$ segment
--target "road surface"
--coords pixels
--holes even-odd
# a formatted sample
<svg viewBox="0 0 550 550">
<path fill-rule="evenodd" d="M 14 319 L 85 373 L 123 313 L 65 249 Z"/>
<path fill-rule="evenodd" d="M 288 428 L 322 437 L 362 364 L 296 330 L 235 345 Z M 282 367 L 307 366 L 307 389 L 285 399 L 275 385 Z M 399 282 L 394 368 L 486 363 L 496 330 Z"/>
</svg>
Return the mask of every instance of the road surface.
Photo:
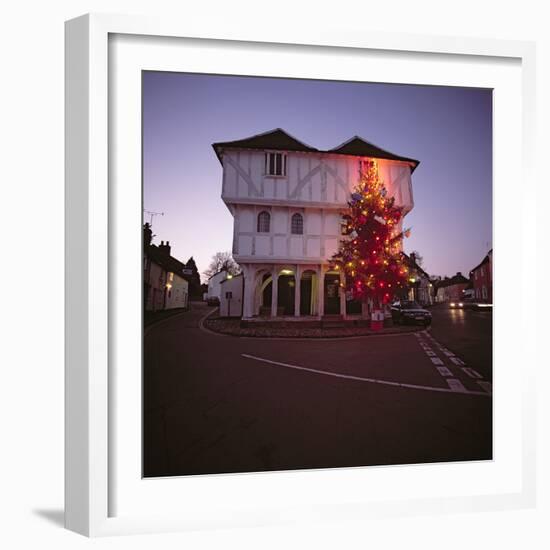
<svg viewBox="0 0 550 550">
<path fill-rule="evenodd" d="M 148 328 L 144 339 L 144 477 L 160 476 L 417 463 L 492 459 L 492 399 L 490 353 L 490 315 L 480 318 L 466 314 L 462 320 L 444 308 L 434 308 L 434 330 L 412 334 L 359 337 L 351 339 L 317 340 L 291 340 L 240 338 L 210 333 L 200 327 L 200 320 L 211 310 L 202 304 L 193 304 L 192 310 Z"/>
</svg>

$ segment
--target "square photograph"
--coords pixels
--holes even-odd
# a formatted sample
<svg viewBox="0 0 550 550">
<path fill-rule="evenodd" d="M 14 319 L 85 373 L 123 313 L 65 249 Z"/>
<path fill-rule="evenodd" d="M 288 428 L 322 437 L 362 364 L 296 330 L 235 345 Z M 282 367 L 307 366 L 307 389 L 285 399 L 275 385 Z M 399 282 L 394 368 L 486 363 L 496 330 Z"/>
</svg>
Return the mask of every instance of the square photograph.
<svg viewBox="0 0 550 550">
<path fill-rule="evenodd" d="M 143 315 L 142 366 L 143 477 L 157 477 L 493 460 L 493 401 L 492 380 L 493 98 L 492 89 L 142 71 L 143 290 L 141 298 Z"/>
</svg>

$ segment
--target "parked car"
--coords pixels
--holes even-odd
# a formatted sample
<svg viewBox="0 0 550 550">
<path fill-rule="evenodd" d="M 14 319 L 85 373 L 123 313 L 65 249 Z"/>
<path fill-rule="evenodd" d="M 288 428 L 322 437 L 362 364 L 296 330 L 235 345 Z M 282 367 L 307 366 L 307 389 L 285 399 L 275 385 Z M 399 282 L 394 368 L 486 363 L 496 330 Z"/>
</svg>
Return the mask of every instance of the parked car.
<svg viewBox="0 0 550 550">
<path fill-rule="evenodd" d="M 391 313 L 393 322 L 397 324 L 405 324 L 409 323 L 418 324 L 422 324 L 426 326 L 430 325 L 432 320 L 432 315 L 430 312 L 414 301 L 397 301 L 391 307 Z"/>
</svg>

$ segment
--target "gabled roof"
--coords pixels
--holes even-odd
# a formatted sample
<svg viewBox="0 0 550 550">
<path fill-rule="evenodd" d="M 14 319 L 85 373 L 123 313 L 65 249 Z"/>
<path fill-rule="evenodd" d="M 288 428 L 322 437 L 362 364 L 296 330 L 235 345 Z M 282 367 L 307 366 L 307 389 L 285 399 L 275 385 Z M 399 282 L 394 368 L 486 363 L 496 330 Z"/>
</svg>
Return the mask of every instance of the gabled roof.
<svg viewBox="0 0 550 550">
<path fill-rule="evenodd" d="M 412 171 L 418 166 L 419 162 L 418 160 L 400 156 L 385 150 L 369 142 L 358 136 L 355 136 L 337 147 L 329 150 L 329 152 L 340 154 L 378 158 L 408 162 L 413 164 Z"/>
<path fill-rule="evenodd" d="M 475 271 L 483 265 L 489 262 L 489 255 L 491 254 L 492 250 L 491 248 L 491 250 L 484 258 L 476 267 L 472 268 L 471 272 Z"/>
<path fill-rule="evenodd" d="M 414 269 L 418 272 L 425 276 L 428 279 L 430 279 L 430 275 L 415 261 L 413 261 L 411 257 L 407 254 L 405 252 L 401 252 L 402 256 L 403 256 L 408 267 Z"/>
<path fill-rule="evenodd" d="M 457 273 L 456 275 L 450 278 L 446 278 L 442 280 L 437 283 L 437 288 L 441 288 L 451 286 L 458 284 L 468 284 L 469 280 L 460 273 Z"/>
<path fill-rule="evenodd" d="M 412 164 L 411 172 L 415 170 L 420 161 L 406 157 L 403 157 L 382 149 L 358 136 L 354 137 L 333 149 L 325 150 L 314 148 L 300 141 L 289 134 L 281 128 L 276 129 L 239 140 L 213 143 L 212 145 L 220 162 L 222 162 L 221 156 L 224 148 L 235 148 L 269 150 L 299 151 L 302 152 L 325 153 L 367 157 L 401 161 Z"/>
<path fill-rule="evenodd" d="M 318 150 L 309 146 L 293 137 L 281 128 L 276 129 L 239 140 L 224 142 L 219 142 L 211 144 L 221 162 L 220 152 L 225 148 L 267 149 L 276 150 L 285 150 L 311 152 L 318 152 Z"/>
<path fill-rule="evenodd" d="M 166 270 L 166 271 L 171 272 L 183 277 L 182 271 L 184 267 L 184 264 L 175 258 L 170 255 L 168 255 L 160 249 L 155 245 L 151 245 L 145 249 L 146 255 L 154 262 L 158 265 Z"/>
</svg>

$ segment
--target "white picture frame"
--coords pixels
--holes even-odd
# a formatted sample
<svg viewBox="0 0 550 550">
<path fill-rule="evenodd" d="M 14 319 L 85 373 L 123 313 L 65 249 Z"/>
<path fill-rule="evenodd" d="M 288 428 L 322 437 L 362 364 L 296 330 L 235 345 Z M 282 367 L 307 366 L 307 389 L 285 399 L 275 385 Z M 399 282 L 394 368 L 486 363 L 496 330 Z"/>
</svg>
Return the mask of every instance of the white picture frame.
<svg viewBox="0 0 550 550">
<path fill-rule="evenodd" d="M 460 59 L 497 66 L 511 63 L 520 85 L 518 111 L 521 117 L 513 123 L 520 135 L 513 135 L 522 153 L 510 160 L 510 174 L 503 173 L 496 161 L 494 181 L 503 181 L 505 190 L 514 176 L 529 182 L 533 170 L 535 49 L 533 43 L 482 39 L 403 35 L 367 31 L 358 33 L 309 28 L 296 35 L 290 30 L 261 30 L 213 32 L 205 25 L 162 18 L 109 15 L 88 15 L 66 22 L 66 481 L 66 528 L 90 536 L 283 523 L 327 519 L 362 519 L 366 517 L 529 507 L 535 503 L 535 425 L 534 335 L 529 335 L 527 304 L 534 302 L 535 291 L 525 271 L 510 276 L 518 255 L 528 259 L 534 250 L 527 234 L 534 230 L 535 219 L 522 215 L 522 231 L 512 236 L 496 222 L 495 299 L 498 330 L 507 330 L 498 321 L 498 295 L 503 296 L 506 284 L 519 284 L 527 297 L 519 307 L 516 329 L 524 336 L 522 344 L 506 350 L 506 354 L 522 360 L 518 402 L 509 397 L 515 386 L 504 375 L 500 380 L 501 393 L 495 393 L 496 406 L 522 413 L 507 449 L 520 445 L 513 459 L 498 475 L 503 477 L 513 471 L 513 485 L 485 492 L 432 496 L 415 492 L 394 498 L 368 498 L 340 489 L 356 484 L 361 468 L 340 472 L 327 483 L 329 498 L 317 507 L 305 500 L 293 505 L 291 499 L 254 504 L 254 513 L 243 497 L 232 506 L 230 501 L 210 514 L 198 506 L 194 516 L 185 511 L 155 515 L 144 507 L 120 514 L 113 505 L 113 490 L 131 490 L 117 478 L 115 448 L 121 453 L 120 429 L 113 429 L 113 415 L 120 395 L 113 385 L 113 339 L 110 301 L 115 299 L 109 292 L 115 262 L 110 252 L 120 218 L 120 200 L 115 204 L 109 182 L 115 174 L 109 154 L 113 113 L 109 111 L 113 83 L 121 66 L 109 62 L 109 37 L 129 37 L 135 44 L 146 37 L 166 37 L 209 42 L 219 48 L 233 46 L 269 49 L 285 48 L 285 52 L 381 52 L 414 58 L 421 56 L 444 65 Z M 260 479 L 249 475 L 194 478 L 195 491 L 207 491 L 223 483 L 232 493 L 241 486 L 246 496 L 252 483 L 269 483 L 269 474 Z M 329 472 L 278 474 L 277 483 L 310 483 Z M 495 139 L 500 153 L 507 153 L 505 145 L 507 127 L 503 110 L 495 114 Z M 446 471 L 432 466 L 421 471 L 417 466 L 418 483 L 435 483 Z M 498 246 L 514 246 L 518 251 L 512 261 L 498 255 Z M 403 482 L 412 475 L 410 468 L 397 468 L 390 473 Z M 194 60 L 195 70 L 212 70 L 200 56 Z M 303 69 L 290 67 L 286 76 L 303 74 Z M 519 211 L 527 213 L 526 199 L 520 199 Z M 506 463 L 506 451 L 494 460 Z M 495 340 L 495 347 L 506 345 L 503 338 Z M 163 480 L 165 489 L 176 480 Z M 389 476 L 380 468 L 376 476 Z M 511 206 L 502 202 L 504 212 Z"/>
</svg>

